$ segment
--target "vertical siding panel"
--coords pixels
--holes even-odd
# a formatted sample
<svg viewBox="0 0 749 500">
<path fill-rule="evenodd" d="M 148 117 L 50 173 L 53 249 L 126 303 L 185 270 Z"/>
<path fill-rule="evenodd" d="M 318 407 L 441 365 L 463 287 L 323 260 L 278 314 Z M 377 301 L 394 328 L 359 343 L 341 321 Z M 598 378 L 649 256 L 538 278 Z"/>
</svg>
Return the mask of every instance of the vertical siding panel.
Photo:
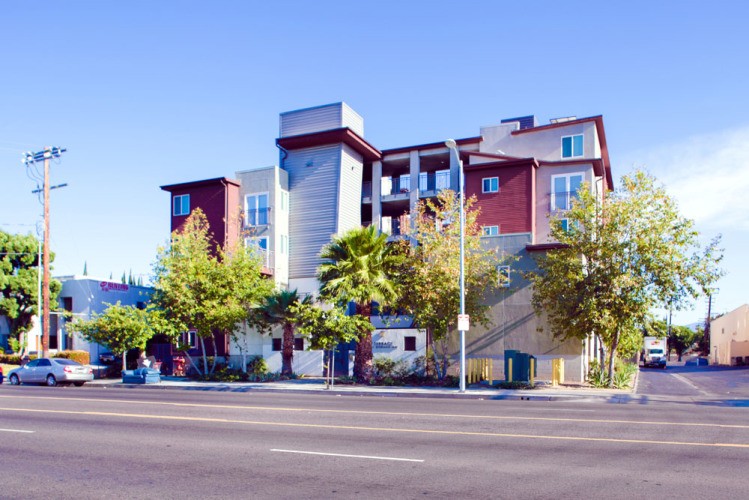
<svg viewBox="0 0 749 500">
<path fill-rule="evenodd" d="M 289 278 L 314 277 L 320 261 L 319 254 L 322 247 L 330 241 L 330 237 L 337 231 L 337 205 L 341 158 L 341 144 L 330 145 L 290 151 L 282 166 L 289 173 L 290 206 L 289 227 L 290 250 L 289 259 Z"/>
<path fill-rule="evenodd" d="M 362 156 L 347 145 L 343 145 L 341 164 L 340 187 L 338 195 L 338 233 L 340 234 L 350 229 L 361 225 L 361 207 L 363 164 L 363 160 Z"/>
</svg>

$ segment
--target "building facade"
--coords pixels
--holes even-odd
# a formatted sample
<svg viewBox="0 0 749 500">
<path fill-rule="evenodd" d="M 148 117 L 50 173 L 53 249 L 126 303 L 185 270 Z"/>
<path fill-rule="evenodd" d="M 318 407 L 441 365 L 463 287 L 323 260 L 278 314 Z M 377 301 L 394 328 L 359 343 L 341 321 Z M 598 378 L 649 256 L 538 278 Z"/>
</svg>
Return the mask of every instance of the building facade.
<svg viewBox="0 0 749 500">
<path fill-rule="evenodd" d="M 710 322 L 710 360 L 711 364 L 730 365 L 744 365 L 749 364 L 749 305 L 745 304 L 738 308 L 715 319 Z"/>
<path fill-rule="evenodd" d="M 442 138 L 437 142 L 380 150 L 364 139 L 364 119 L 345 103 L 337 103 L 281 113 L 279 123 L 279 165 L 236 172 L 237 204 L 243 213 L 241 225 L 245 243 L 268 253 L 267 270 L 279 287 L 295 289 L 304 294 L 316 294 L 320 285 L 315 278 L 322 248 L 334 236 L 361 225 L 372 225 L 394 237 L 406 233 L 418 202 L 437 195 L 443 189 L 459 190 L 461 163 L 465 175 L 465 196 L 476 196 L 485 245 L 515 257 L 510 267 L 502 271 L 510 277 L 509 284 L 490 298 L 492 327 L 471 329 L 467 335 L 467 356 L 501 358 L 506 349 L 520 350 L 537 356 L 541 373 L 555 356 L 566 358 L 568 379 L 582 380 L 587 370 L 587 359 L 599 352 L 596 340 L 557 342 L 531 307 L 532 288 L 522 275 L 535 267 L 534 256 L 555 246 L 550 237 L 550 217 L 560 218 L 564 224 L 564 214 L 583 185 L 602 201 L 613 182 L 602 116 L 561 118 L 540 126 L 533 116 L 505 119 L 497 125 L 480 128 L 479 135 L 456 140 L 461 162 L 450 153 Z M 393 346 L 391 357 L 408 360 L 411 351 L 405 349 L 405 338 L 414 336 L 422 354 L 425 346 L 424 332 L 408 327 L 395 341 L 385 340 L 382 345 Z M 173 230 L 175 226 L 175 207 L 183 208 L 179 196 L 192 195 L 207 180 L 163 187 L 172 194 Z M 257 338 L 247 345 L 252 352 L 270 356 L 270 366 L 275 366 L 271 339 Z M 314 357 L 308 364 L 315 367 L 322 354 L 297 354 Z"/>
</svg>

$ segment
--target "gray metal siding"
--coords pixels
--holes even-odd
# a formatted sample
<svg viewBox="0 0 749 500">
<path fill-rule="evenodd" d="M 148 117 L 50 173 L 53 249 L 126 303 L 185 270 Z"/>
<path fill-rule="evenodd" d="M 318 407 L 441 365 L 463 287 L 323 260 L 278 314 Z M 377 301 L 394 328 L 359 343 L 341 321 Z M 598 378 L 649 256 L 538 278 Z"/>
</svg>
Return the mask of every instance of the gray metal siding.
<svg viewBox="0 0 749 500">
<path fill-rule="evenodd" d="M 361 137 L 364 137 L 364 123 L 363 118 L 350 107 L 346 103 L 342 103 L 342 126 L 349 128 Z"/>
<path fill-rule="evenodd" d="M 283 113 L 280 116 L 280 137 L 285 137 L 317 132 L 339 128 L 343 126 L 342 121 L 342 103 L 334 104 Z"/>
<path fill-rule="evenodd" d="M 338 195 L 338 233 L 340 234 L 350 229 L 361 225 L 361 200 L 362 192 L 363 160 L 362 156 L 347 145 L 343 145 L 341 161 L 340 189 Z"/>
<path fill-rule="evenodd" d="M 337 231 L 337 211 L 338 193 L 341 159 L 341 144 L 289 151 L 282 167 L 289 173 L 290 206 L 289 227 L 290 252 L 289 257 L 289 278 L 313 277 L 320 262 L 319 254 L 322 247 L 330 241 L 330 237 Z"/>
</svg>

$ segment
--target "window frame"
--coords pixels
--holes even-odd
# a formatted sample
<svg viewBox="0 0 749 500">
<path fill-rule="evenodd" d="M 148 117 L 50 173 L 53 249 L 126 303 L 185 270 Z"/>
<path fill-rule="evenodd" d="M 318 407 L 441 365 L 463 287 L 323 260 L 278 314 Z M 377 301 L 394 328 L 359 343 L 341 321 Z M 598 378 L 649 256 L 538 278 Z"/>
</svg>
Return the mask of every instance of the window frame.
<svg viewBox="0 0 749 500">
<path fill-rule="evenodd" d="M 251 227 L 258 226 L 265 226 L 269 225 L 270 211 L 270 195 L 268 191 L 248 193 L 244 195 L 245 222 L 245 226 Z M 266 203 L 265 210 L 265 223 L 259 223 L 260 213 L 259 201 L 261 196 L 265 196 Z M 249 206 L 249 198 L 254 196 L 255 200 L 254 206 L 251 210 Z M 250 212 L 254 213 L 254 222 L 250 221 Z"/>
<path fill-rule="evenodd" d="M 404 352 L 413 352 L 417 351 L 417 349 L 416 336 L 405 336 L 403 337 L 404 341 Z"/>
<path fill-rule="evenodd" d="M 498 236 L 499 234 L 499 225 L 486 225 L 488 226 L 483 226 L 481 227 L 482 231 L 482 237 L 487 237 Z M 491 231 L 496 228 L 496 232 Z"/>
<path fill-rule="evenodd" d="M 563 136 L 561 138 L 561 148 L 560 155 L 562 159 L 580 158 L 584 157 L 584 134 L 580 133 L 581 134 L 574 134 Z M 570 154 L 565 156 L 565 139 L 569 139 L 570 143 Z M 576 138 L 580 138 L 579 147 L 579 152 L 580 153 L 576 154 Z"/>
<path fill-rule="evenodd" d="M 570 210 L 571 206 L 571 202 L 574 197 L 576 197 L 577 191 L 573 194 L 570 187 L 572 177 L 580 176 L 580 184 L 578 190 L 584 184 L 586 180 L 585 172 L 571 172 L 569 173 L 552 175 L 550 179 L 551 188 L 550 207 L 551 212 L 564 211 Z M 558 193 L 566 195 L 566 203 L 564 208 L 557 207 L 556 204 L 558 192 L 556 190 L 556 179 L 565 178 L 565 191 Z"/>
<path fill-rule="evenodd" d="M 492 177 L 488 177 L 482 178 L 482 193 L 499 193 L 499 178 L 496 176 Z M 487 191 L 486 186 L 487 181 L 489 181 L 489 188 Z M 496 186 L 492 185 L 496 183 Z"/>
<path fill-rule="evenodd" d="M 172 216 L 186 216 L 190 214 L 190 195 L 188 192 L 187 194 L 173 195 L 173 209 Z M 179 204 L 179 214 L 177 209 Z M 186 200 L 186 204 L 185 204 L 183 200 Z"/>
<path fill-rule="evenodd" d="M 260 253 L 263 262 L 263 266 L 270 269 L 270 253 L 271 251 L 269 247 L 270 242 L 270 238 L 267 236 L 249 236 L 244 238 L 245 247 L 253 246 L 253 249 L 257 249 L 263 251 Z M 256 243 L 265 240 L 265 248 Z"/>
</svg>

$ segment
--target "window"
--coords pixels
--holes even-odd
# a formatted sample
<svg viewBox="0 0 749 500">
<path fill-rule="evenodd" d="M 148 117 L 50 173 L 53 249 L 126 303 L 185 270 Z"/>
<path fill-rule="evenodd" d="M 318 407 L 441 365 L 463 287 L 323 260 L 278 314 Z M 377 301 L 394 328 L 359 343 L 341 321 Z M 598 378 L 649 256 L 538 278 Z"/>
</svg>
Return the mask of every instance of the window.
<svg viewBox="0 0 749 500">
<path fill-rule="evenodd" d="M 506 288 L 510 286 L 510 266 L 502 265 L 497 267 L 499 281 L 498 286 L 501 287 Z"/>
<path fill-rule="evenodd" d="M 282 254 L 286 254 L 288 250 L 288 236 L 286 235 L 281 235 L 280 238 L 280 253 Z"/>
<path fill-rule="evenodd" d="M 562 158 L 568 158 L 583 157 L 583 134 L 578 134 L 580 135 L 566 136 L 562 137 Z"/>
<path fill-rule="evenodd" d="M 184 195 L 177 195 L 173 197 L 173 216 L 184 216 L 190 214 L 190 197 L 189 193 Z"/>
<path fill-rule="evenodd" d="M 294 350 L 301 351 L 305 350 L 304 349 L 304 339 L 302 338 L 295 338 L 294 341 Z"/>
<path fill-rule="evenodd" d="M 499 191 L 498 177 L 493 177 L 487 178 L 482 179 L 482 193 L 495 193 Z"/>
<path fill-rule="evenodd" d="M 196 348 L 198 344 L 197 343 L 197 330 L 190 330 L 183 333 L 182 338 L 183 336 L 183 343 L 190 346 L 192 348 Z"/>
<path fill-rule="evenodd" d="M 273 338 L 272 341 L 272 351 L 281 351 L 282 349 L 282 339 L 280 338 Z"/>
<path fill-rule="evenodd" d="M 267 193 L 248 194 L 245 199 L 245 211 L 246 215 L 245 220 L 247 226 L 266 225 L 268 224 L 268 214 L 269 210 Z"/>
<path fill-rule="evenodd" d="M 560 222 L 561 227 L 564 232 L 568 232 L 569 230 L 569 220 L 565 218 L 566 219 L 560 219 L 559 224 Z"/>
<path fill-rule="evenodd" d="M 576 173 L 572 174 L 552 176 L 551 180 L 552 184 L 551 211 L 560 210 L 568 210 L 571 208 L 572 200 L 576 199 L 578 195 L 578 191 L 582 185 L 584 177 L 583 173 Z"/>
<path fill-rule="evenodd" d="M 414 336 L 405 336 L 404 339 L 404 351 L 416 351 L 416 337 Z"/>
<path fill-rule="evenodd" d="M 495 225 L 491 226 L 483 226 L 482 229 L 482 236 L 497 236 L 499 233 L 499 226 Z"/>
</svg>

